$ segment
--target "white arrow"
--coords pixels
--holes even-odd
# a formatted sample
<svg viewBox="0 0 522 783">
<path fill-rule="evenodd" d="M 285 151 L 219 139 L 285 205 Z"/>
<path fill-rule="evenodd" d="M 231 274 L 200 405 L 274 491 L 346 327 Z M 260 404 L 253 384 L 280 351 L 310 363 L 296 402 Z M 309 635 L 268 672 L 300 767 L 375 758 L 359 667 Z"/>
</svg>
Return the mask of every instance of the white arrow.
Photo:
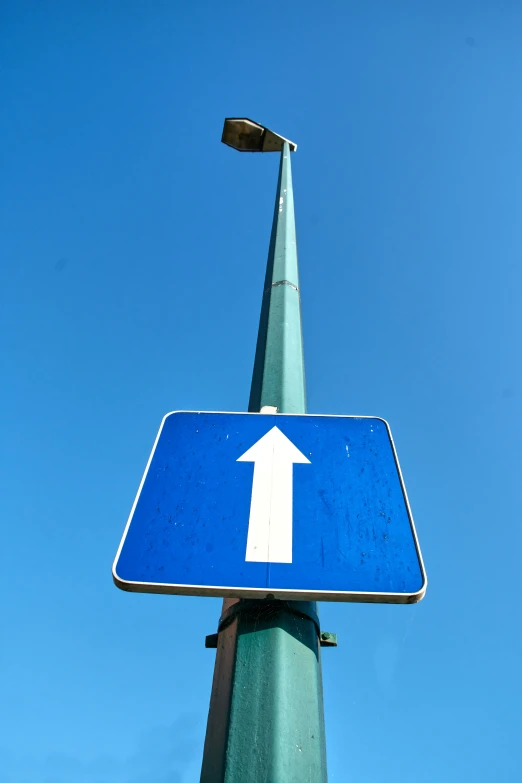
<svg viewBox="0 0 522 783">
<path fill-rule="evenodd" d="M 292 563 L 292 512 L 293 490 L 293 463 L 311 463 L 275 425 L 236 461 L 254 462 L 254 470 L 246 553 L 245 561 L 257 562 Z"/>
</svg>

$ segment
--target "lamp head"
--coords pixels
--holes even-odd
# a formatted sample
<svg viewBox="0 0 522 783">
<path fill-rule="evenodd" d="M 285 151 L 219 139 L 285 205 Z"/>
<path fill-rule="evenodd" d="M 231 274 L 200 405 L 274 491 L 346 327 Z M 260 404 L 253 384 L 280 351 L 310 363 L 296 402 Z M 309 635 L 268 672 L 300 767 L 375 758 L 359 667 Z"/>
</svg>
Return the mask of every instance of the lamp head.
<svg viewBox="0 0 522 783">
<path fill-rule="evenodd" d="M 284 142 L 288 143 L 291 151 L 296 151 L 297 145 L 284 137 L 277 134 L 265 127 L 247 118 L 225 118 L 222 138 L 222 142 L 230 146 L 239 151 L 256 152 L 276 152 L 282 150 Z"/>
</svg>

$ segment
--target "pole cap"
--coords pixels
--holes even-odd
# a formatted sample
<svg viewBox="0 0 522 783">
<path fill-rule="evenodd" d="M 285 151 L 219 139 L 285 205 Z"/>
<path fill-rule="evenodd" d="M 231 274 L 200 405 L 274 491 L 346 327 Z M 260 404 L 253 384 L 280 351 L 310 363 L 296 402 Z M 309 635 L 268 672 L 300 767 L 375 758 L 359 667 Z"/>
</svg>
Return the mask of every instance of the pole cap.
<svg viewBox="0 0 522 783">
<path fill-rule="evenodd" d="M 239 151 L 254 152 L 277 152 L 282 150 L 284 142 L 287 142 L 292 152 L 296 151 L 297 147 L 295 143 L 259 124 L 247 118 L 226 118 L 224 124 L 222 138 L 222 142 Z"/>
</svg>

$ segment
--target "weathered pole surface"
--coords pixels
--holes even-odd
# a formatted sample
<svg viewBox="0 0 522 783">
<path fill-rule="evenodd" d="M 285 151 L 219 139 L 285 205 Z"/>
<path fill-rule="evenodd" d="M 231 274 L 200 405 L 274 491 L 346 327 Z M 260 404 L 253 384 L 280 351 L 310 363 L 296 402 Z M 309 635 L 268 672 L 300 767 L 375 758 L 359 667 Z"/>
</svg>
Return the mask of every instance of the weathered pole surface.
<svg viewBox="0 0 522 783">
<path fill-rule="evenodd" d="M 297 601 L 225 599 L 221 618 L 201 777 L 201 783 L 327 783 L 319 626 L 316 603 Z M 257 412 L 268 406 L 282 413 L 306 413 L 306 396 L 294 207 L 289 144 L 283 145 L 249 405 L 249 411 Z"/>
</svg>

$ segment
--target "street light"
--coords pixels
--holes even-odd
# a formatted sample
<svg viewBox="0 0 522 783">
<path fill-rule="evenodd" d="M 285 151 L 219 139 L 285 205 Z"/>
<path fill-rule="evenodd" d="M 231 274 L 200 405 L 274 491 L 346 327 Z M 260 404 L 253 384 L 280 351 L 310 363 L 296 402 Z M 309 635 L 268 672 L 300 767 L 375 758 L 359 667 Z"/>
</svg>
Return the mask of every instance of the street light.
<svg viewBox="0 0 522 783">
<path fill-rule="evenodd" d="M 207 645 L 217 651 L 200 783 L 258 783 L 269 780 L 284 783 L 307 781 L 323 783 L 327 780 L 320 647 L 326 634 L 321 634 L 315 601 L 274 600 L 268 596 L 264 600 L 225 599 L 217 633 L 207 638 Z M 280 165 L 248 410 L 261 415 L 306 413 L 305 380 L 297 251 L 290 153 L 297 149 L 295 143 L 246 118 L 227 118 L 221 141 L 239 151 L 260 152 L 280 152 Z"/>
<path fill-rule="evenodd" d="M 283 148 L 284 142 L 288 143 L 291 152 L 295 152 L 297 148 L 296 144 L 263 126 L 247 118 L 225 118 L 222 138 L 222 142 L 239 151 L 254 152 L 281 152 Z"/>
</svg>

